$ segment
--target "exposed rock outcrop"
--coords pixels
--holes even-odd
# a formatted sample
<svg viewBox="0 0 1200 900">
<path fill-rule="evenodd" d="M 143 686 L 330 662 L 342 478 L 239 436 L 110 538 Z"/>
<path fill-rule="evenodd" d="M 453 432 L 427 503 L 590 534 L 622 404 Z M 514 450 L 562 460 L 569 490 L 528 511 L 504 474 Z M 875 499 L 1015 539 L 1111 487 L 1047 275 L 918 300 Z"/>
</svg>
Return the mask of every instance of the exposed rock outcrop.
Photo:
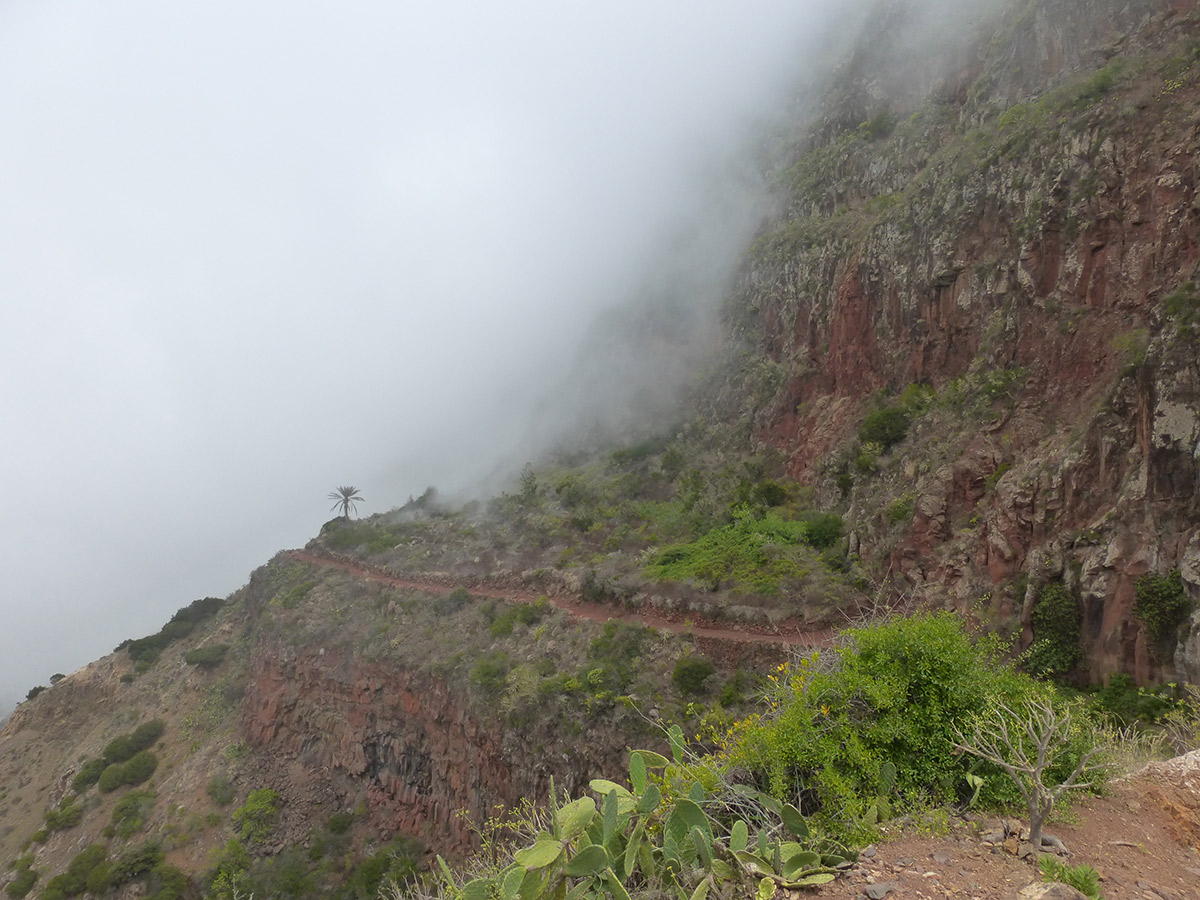
<svg viewBox="0 0 1200 900">
<path fill-rule="evenodd" d="M 752 371 L 738 374 L 745 396 L 768 397 L 753 414 L 759 440 L 786 453 L 792 476 L 817 485 L 831 504 L 854 478 L 850 505 L 861 552 L 882 562 L 910 590 L 944 586 L 962 610 L 988 595 L 1000 614 L 1021 615 L 1028 634 L 1031 595 L 1014 598 L 999 590 L 1016 579 L 1068 581 L 1083 603 L 1088 677 L 1128 670 L 1143 681 L 1195 676 L 1200 635 L 1189 629 L 1173 659 L 1155 659 L 1132 612 L 1137 577 L 1189 566 L 1187 553 L 1200 526 L 1200 296 L 1190 285 L 1200 261 L 1200 208 L 1196 166 L 1200 145 L 1192 114 L 1200 97 L 1189 54 L 1200 34 L 1195 2 L 1127 3 L 1034 3 L 981 22 L 973 51 L 915 92 L 913 80 L 867 68 L 865 57 L 839 74 L 849 82 L 830 95 L 865 121 L 861 128 L 827 113 L 816 147 L 808 147 L 783 176 L 785 214 L 757 243 L 728 316 L 735 341 L 753 344 L 773 365 L 773 382 Z M 898 392 L 911 383 L 931 384 L 944 405 L 915 424 L 908 441 L 873 475 L 869 458 L 857 473 L 846 455 L 875 392 Z M 898 533 L 879 509 L 902 492 L 912 493 L 913 518 Z M 906 23 L 898 3 L 890 25 L 902 42 Z"/>
</svg>

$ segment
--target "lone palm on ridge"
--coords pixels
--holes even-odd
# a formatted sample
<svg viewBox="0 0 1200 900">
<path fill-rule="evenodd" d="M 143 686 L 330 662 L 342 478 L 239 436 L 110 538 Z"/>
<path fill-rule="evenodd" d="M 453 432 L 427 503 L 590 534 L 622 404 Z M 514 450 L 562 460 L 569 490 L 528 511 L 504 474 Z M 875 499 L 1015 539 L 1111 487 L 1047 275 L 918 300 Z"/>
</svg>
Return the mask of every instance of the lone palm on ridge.
<svg viewBox="0 0 1200 900">
<path fill-rule="evenodd" d="M 340 509 L 342 518 L 349 518 L 356 510 L 358 502 L 363 500 L 357 488 L 350 485 L 338 487 L 329 493 L 328 498 L 335 501 L 332 510 Z"/>
</svg>

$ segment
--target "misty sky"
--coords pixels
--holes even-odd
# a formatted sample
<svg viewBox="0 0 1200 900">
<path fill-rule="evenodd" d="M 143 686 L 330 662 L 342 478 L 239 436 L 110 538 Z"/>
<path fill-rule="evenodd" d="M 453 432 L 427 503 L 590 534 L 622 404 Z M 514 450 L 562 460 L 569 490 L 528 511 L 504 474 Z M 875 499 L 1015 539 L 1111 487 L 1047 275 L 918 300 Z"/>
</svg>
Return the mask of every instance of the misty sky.
<svg viewBox="0 0 1200 900">
<path fill-rule="evenodd" d="M 826 9 L 846 6 L 822 0 L 609 0 L 605 2 L 196 2 L 9 0 L 0 7 L 0 424 L 2 435 L 0 702 L 8 707 L 31 687 L 110 651 L 122 639 L 155 631 L 175 610 L 201 595 L 226 595 L 279 548 L 303 545 L 331 515 L 325 494 L 337 484 L 355 484 L 367 499 L 363 512 L 383 511 L 430 485 L 469 486 L 521 439 L 521 424 L 564 369 L 598 312 L 634 297 L 661 247 L 698 215 L 756 124 L 784 101 Z"/>
</svg>

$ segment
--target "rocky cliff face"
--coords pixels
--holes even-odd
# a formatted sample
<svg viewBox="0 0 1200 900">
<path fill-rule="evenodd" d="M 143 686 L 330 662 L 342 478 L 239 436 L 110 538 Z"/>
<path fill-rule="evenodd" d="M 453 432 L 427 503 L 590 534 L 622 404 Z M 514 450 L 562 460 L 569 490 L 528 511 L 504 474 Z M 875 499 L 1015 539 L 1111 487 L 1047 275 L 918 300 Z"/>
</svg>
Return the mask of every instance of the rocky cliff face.
<svg viewBox="0 0 1200 900">
<path fill-rule="evenodd" d="M 1082 598 L 1088 676 L 1128 670 L 1142 679 L 1200 678 L 1196 624 L 1182 632 L 1175 658 L 1155 659 L 1131 610 L 1137 577 L 1179 568 L 1193 596 L 1200 596 L 1196 557 L 1200 531 L 1200 348 L 1195 329 L 1197 295 L 1190 286 L 1200 255 L 1197 185 L 1200 26 L 1193 2 L 1020 4 L 978 26 L 969 54 L 923 79 L 850 65 L 842 72 L 849 83 L 832 93 L 814 138 L 779 175 L 780 217 L 757 242 L 728 315 L 733 336 L 759 360 L 733 377 L 759 440 L 786 452 L 793 477 L 818 485 L 830 504 L 846 495 L 861 551 L 886 566 L 908 592 L 943 586 L 964 611 L 981 597 L 1027 625 L 1037 587 L 1049 579 L 1064 579 Z M 855 436 L 867 410 L 913 383 L 931 385 L 939 399 L 918 416 L 903 444 L 855 469 Z M 914 513 L 899 529 L 884 510 L 906 497 Z M 906 20 L 899 4 L 890 23 L 903 43 Z M 847 107 L 862 124 L 847 130 Z"/>
<path fill-rule="evenodd" d="M 247 591 L 248 628 L 255 637 L 247 669 L 246 692 L 239 709 L 239 731 L 255 754 L 254 780 L 277 787 L 298 821 L 309 821 L 323 809 L 364 809 L 371 832 L 417 836 L 440 852 L 466 851 L 472 845 L 471 823 L 484 823 L 500 804 L 514 806 L 523 798 L 547 798 L 553 777 L 556 788 L 579 793 L 591 778 L 622 769 L 633 730 L 623 710 L 611 710 L 583 722 L 555 720 L 552 698 L 541 698 L 538 715 L 528 714 L 518 703 L 500 710 L 498 700 L 473 687 L 468 674 L 487 653 L 520 652 L 549 664 L 565 665 L 556 655 L 584 657 L 598 626 L 559 619 L 541 645 L 524 630 L 498 642 L 472 605 L 451 614 L 430 597 L 372 584 L 331 567 L 322 571 L 279 558 L 274 566 L 256 572 Z M 306 595 L 302 609 L 287 610 L 272 602 L 296 577 L 325 579 Z M 279 836 L 284 843 L 305 838 L 303 832 Z"/>
<path fill-rule="evenodd" d="M 549 790 L 547 767 L 511 754 L 517 749 L 500 721 L 481 722 L 460 691 L 431 676 L 385 665 L 356 663 L 349 653 L 312 651 L 267 653 L 258 656 L 242 711 L 249 741 L 278 767 L 287 769 L 289 789 L 300 792 L 324 791 L 337 797 L 333 805 L 351 808 L 364 791 L 372 822 L 383 830 L 422 836 L 441 849 L 466 850 L 472 841 L 467 822 L 456 811 L 467 810 L 476 823 L 484 821 L 498 803 L 513 805 L 523 796 L 540 796 Z"/>
</svg>

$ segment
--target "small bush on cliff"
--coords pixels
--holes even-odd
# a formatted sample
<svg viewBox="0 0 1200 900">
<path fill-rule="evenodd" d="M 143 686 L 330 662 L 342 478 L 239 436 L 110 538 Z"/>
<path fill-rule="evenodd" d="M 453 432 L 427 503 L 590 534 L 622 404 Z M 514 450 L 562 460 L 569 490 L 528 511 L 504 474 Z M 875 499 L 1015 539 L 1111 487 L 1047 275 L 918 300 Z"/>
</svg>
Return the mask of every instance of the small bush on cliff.
<svg viewBox="0 0 1200 900">
<path fill-rule="evenodd" d="M 187 893 L 191 883 L 187 874 L 177 867 L 164 862 L 159 862 L 149 873 L 146 880 L 147 900 L 178 900 Z"/>
<path fill-rule="evenodd" d="M 220 851 L 215 851 L 211 856 L 213 864 L 204 877 L 204 896 L 212 900 L 234 900 L 247 895 L 246 885 L 251 861 L 249 854 L 243 845 L 235 838 L 231 838 Z"/>
<path fill-rule="evenodd" d="M 1195 283 L 1189 281 L 1183 284 L 1175 291 L 1163 298 L 1163 307 L 1168 316 L 1176 322 L 1178 336 L 1190 339 L 1195 333 L 1196 327 L 1200 322 L 1200 292 Z"/>
<path fill-rule="evenodd" d="M 6 885 L 5 890 L 8 897 L 18 900 L 28 895 L 39 876 L 38 871 L 32 868 L 32 855 L 19 859 L 15 867 L 16 871 L 12 880 Z"/>
<path fill-rule="evenodd" d="M 905 438 L 910 422 L 910 415 L 900 408 L 893 406 L 883 406 L 875 409 L 868 413 L 859 429 L 859 437 L 862 444 L 877 443 L 885 452 Z"/>
<path fill-rule="evenodd" d="M 1082 614 L 1078 601 L 1061 583 L 1050 583 L 1041 588 L 1033 608 L 1031 620 L 1034 641 L 1021 657 L 1025 669 L 1035 675 L 1054 678 L 1064 678 L 1074 670 L 1082 658 L 1082 650 L 1080 645 Z"/>
<path fill-rule="evenodd" d="M 109 764 L 125 763 L 138 753 L 151 747 L 165 731 L 165 723 L 161 720 L 151 720 L 140 725 L 132 732 L 119 736 L 111 741 L 106 746 L 103 752 L 103 759 Z"/>
<path fill-rule="evenodd" d="M 1132 725 L 1136 723 L 1151 724 L 1155 723 L 1179 706 L 1180 690 L 1179 685 L 1161 685 L 1153 687 L 1138 687 L 1130 675 L 1123 673 L 1116 673 L 1109 677 L 1108 683 L 1096 692 L 1095 699 L 1102 710 L 1124 725 Z"/>
<path fill-rule="evenodd" d="M 236 794 L 235 788 L 226 774 L 213 775 L 209 781 L 206 790 L 213 803 L 219 806 L 225 806 L 232 802 Z"/>
<path fill-rule="evenodd" d="M 228 644 L 213 644 L 196 648 L 188 652 L 184 658 L 186 663 L 205 669 L 215 668 L 223 662 L 230 648 Z"/>
<path fill-rule="evenodd" d="M 103 758 L 87 760 L 74 778 L 71 786 L 73 791 L 78 794 L 82 793 L 92 786 L 98 781 L 101 774 L 108 764 Z"/>
<path fill-rule="evenodd" d="M 479 689 L 486 695 L 493 698 L 498 697 L 502 694 L 506 685 L 507 677 L 512 665 L 507 654 L 502 651 L 493 651 L 480 658 L 472 670 L 469 677 L 470 683 Z"/>
<path fill-rule="evenodd" d="M 659 552 L 647 570 L 649 576 L 659 580 L 682 581 L 698 581 L 715 591 L 728 583 L 743 590 L 766 594 L 777 593 L 783 579 L 802 576 L 809 559 L 788 548 L 807 546 L 821 549 L 839 540 L 843 525 L 840 517 L 832 513 L 811 514 L 803 520 L 787 520 L 773 512 L 759 517 L 743 507 L 737 514 L 734 523 L 715 528 L 694 541 L 669 547 Z"/>
<path fill-rule="evenodd" d="M 389 882 L 401 886 L 416 880 L 425 848 L 417 841 L 410 838 L 398 837 L 359 864 L 354 870 L 347 885 L 346 896 L 355 900 L 371 900 L 386 895 L 380 892 Z"/>
<path fill-rule="evenodd" d="M 39 685 L 30 689 L 27 693 L 26 700 L 32 700 L 48 689 L 45 685 Z"/>
<path fill-rule="evenodd" d="M 270 788 L 260 788 L 250 793 L 245 804 L 234 812 L 232 817 L 242 841 L 249 843 L 260 843 L 268 837 L 273 823 L 278 813 L 279 794 Z"/>
<path fill-rule="evenodd" d="M 830 828 L 859 834 L 873 806 L 881 816 L 880 796 L 891 803 L 924 799 L 936 803 L 967 798 L 966 773 L 988 774 L 980 800 L 987 805 L 1016 801 L 1017 789 L 997 771 L 955 753 L 957 733 L 993 700 L 1011 708 L 1023 708 L 1028 698 L 1045 694 L 1045 687 L 1013 670 L 1003 661 L 1006 648 L 989 639 L 973 642 L 959 617 L 946 613 L 920 615 L 847 631 L 847 641 L 826 655 L 812 655 L 776 673 L 769 692 L 770 718 L 752 718 L 735 727 L 725 741 L 730 763 L 754 773 L 779 798 L 799 797 L 802 811 L 816 815 Z M 1074 766 L 1078 753 L 1065 753 L 1062 765 Z"/>
<path fill-rule="evenodd" d="M 448 594 L 438 599 L 436 603 L 439 610 L 447 614 L 457 613 L 471 604 L 475 598 L 463 587 L 457 587 Z"/>
<path fill-rule="evenodd" d="M 516 624 L 531 625 L 539 621 L 545 614 L 548 609 L 548 602 L 544 598 L 533 604 L 525 603 L 508 604 L 505 609 L 491 624 L 489 629 L 490 635 L 494 638 L 510 635 Z"/>
<path fill-rule="evenodd" d="M 590 643 L 586 667 L 589 673 L 598 668 L 602 670 L 601 684 L 595 686 L 616 692 L 624 691 L 633 681 L 640 669 L 640 659 L 647 637 L 647 629 L 641 626 L 609 621 L 603 628 L 600 635 Z"/>
<path fill-rule="evenodd" d="M 1166 576 L 1146 575 L 1136 581 L 1136 598 L 1133 611 L 1144 623 L 1153 651 L 1161 657 L 1169 648 L 1165 645 L 1172 644 L 1178 630 L 1193 609 L 1193 604 L 1187 595 L 1179 570 L 1175 569 Z"/>
<path fill-rule="evenodd" d="M 137 753 L 124 763 L 110 765 L 102 772 L 97 785 L 101 791 L 106 793 L 111 792 L 122 786 L 129 785 L 137 785 L 143 783 L 152 776 L 157 767 L 158 761 L 156 756 L 152 752 L 144 750 Z"/>
<path fill-rule="evenodd" d="M 703 692 L 705 681 L 715 673 L 715 667 L 712 662 L 703 656 L 688 655 L 679 659 L 674 668 L 672 679 L 677 689 L 685 696 L 694 696 Z"/>
<path fill-rule="evenodd" d="M 137 668 L 144 671 L 156 662 L 163 651 L 172 643 L 189 635 L 200 622 L 215 615 L 222 607 L 225 601 L 220 598 L 206 597 L 197 600 L 177 611 L 158 633 L 137 639 L 128 639 L 117 646 L 116 651 L 126 650 Z"/>
<path fill-rule="evenodd" d="M 78 805 L 77 800 L 74 796 L 68 796 L 62 800 L 57 808 L 48 810 L 43 814 L 47 830 L 51 832 L 71 828 L 78 824 L 82 820 L 83 809 Z"/>
<path fill-rule="evenodd" d="M 153 790 L 145 789 L 129 792 L 115 804 L 109 823 L 113 833 L 123 839 L 127 839 L 144 827 L 155 804 L 155 794 Z"/>
<path fill-rule="evenodd" d="M 156 840 L 150 840 L 125 848 L 115 860 L 110 873 L 110 882 L 112 886 L 119 886 L 143 875 L 150 871 L 164 860 L 164 852 L 160 843 Z"/>
<path fill-rule="evenodd" d="M 270 605 L 288 609 L 293 609 L 299 606 L 305 597 L 318 583 L 314 580 L 307 580 L 293 586 L 285 591 L 281 591 L 269 601 Z"/>
<path fill-rule="evenodd" d="M 107 859 L 107 848 L 100 844 L 93 844 L 86 847 L 75 856 L 69 864 L 65 872 L 50 879 L 42 893 L 43 900 L 60 900 L 60 898 L 78 896 L 86 891 L 88 879 L 93 870 Z"/>
</svg>

